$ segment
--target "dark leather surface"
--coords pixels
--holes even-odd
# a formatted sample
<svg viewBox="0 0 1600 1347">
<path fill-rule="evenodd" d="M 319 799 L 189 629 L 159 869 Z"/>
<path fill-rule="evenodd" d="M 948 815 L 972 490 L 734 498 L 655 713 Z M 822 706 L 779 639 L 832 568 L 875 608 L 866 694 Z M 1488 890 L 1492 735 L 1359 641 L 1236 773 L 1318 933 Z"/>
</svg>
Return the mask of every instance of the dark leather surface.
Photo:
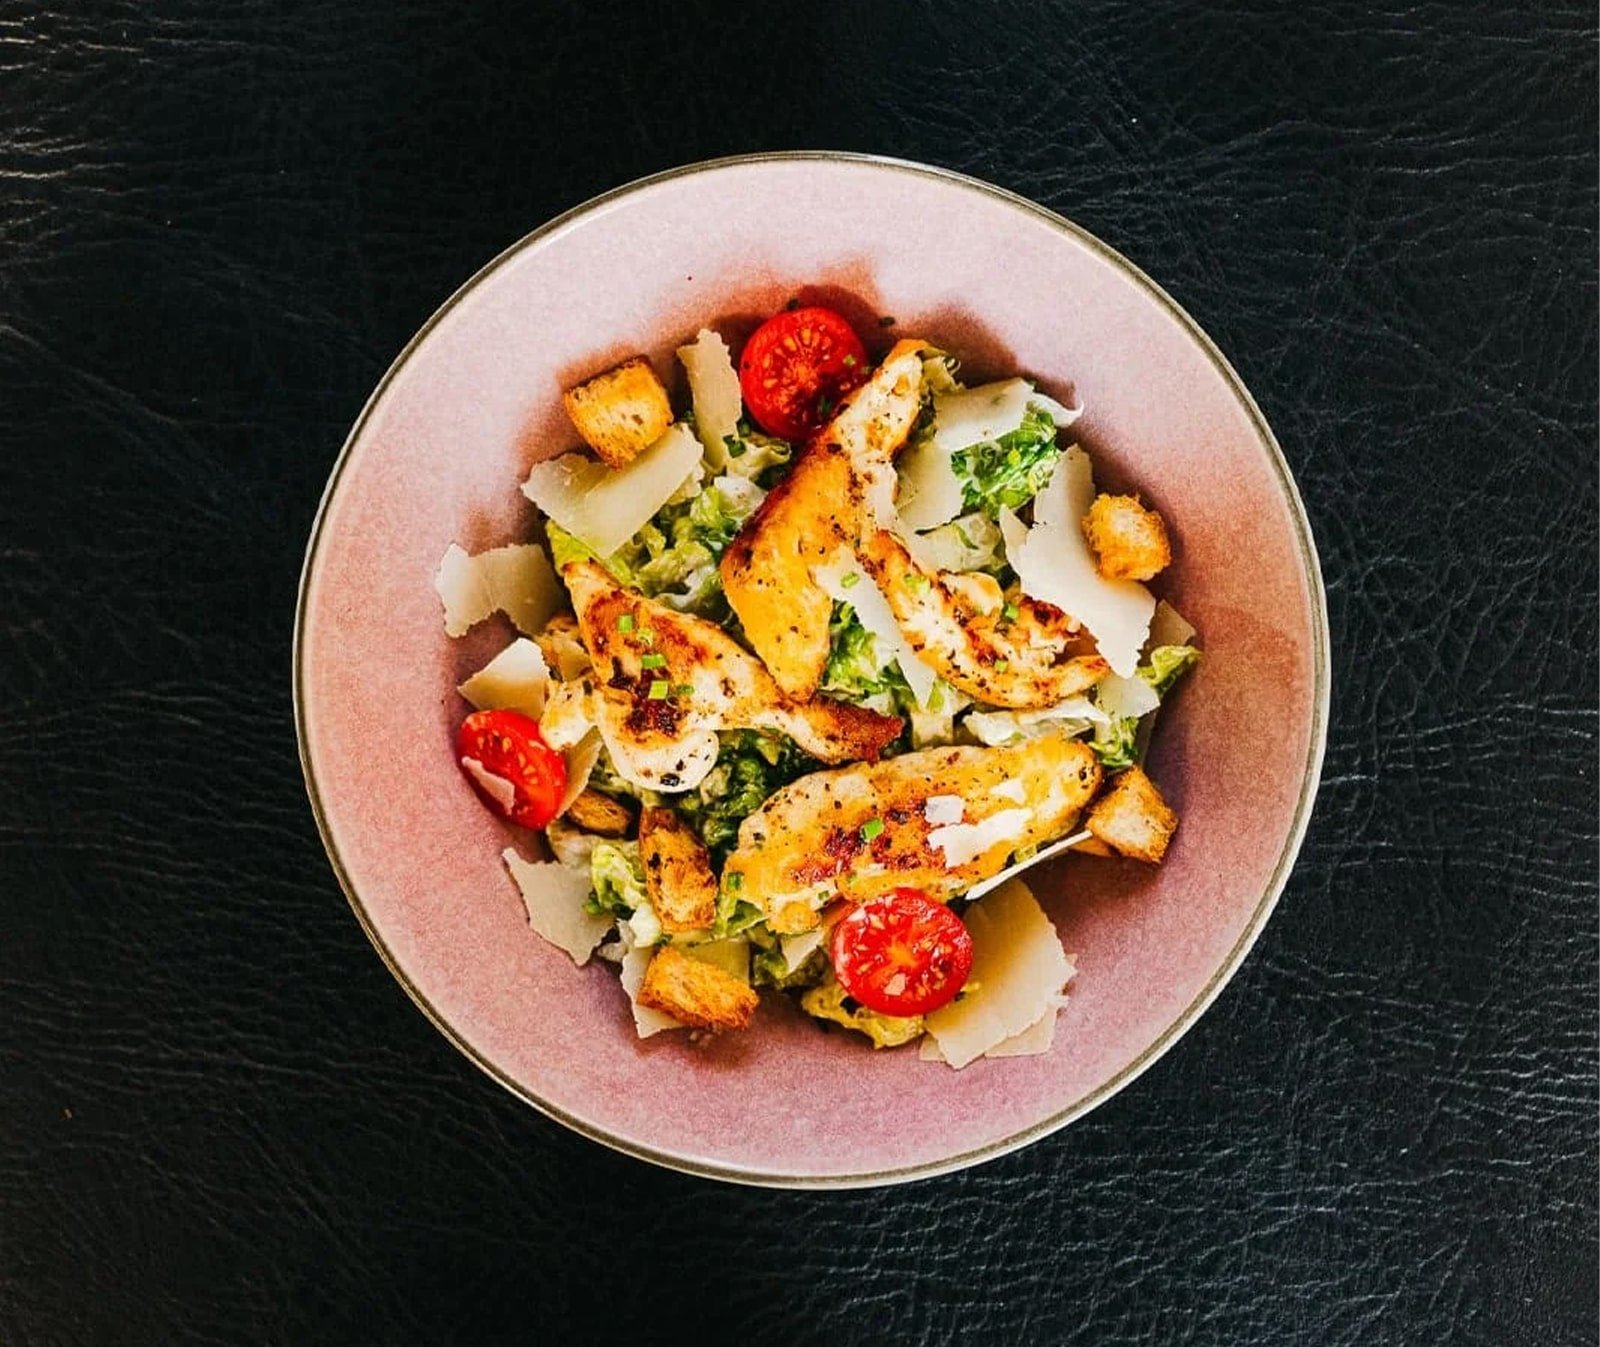
<svg viewBox="0 0 1600 1347">
<path fill-rule="evenodd" d="M 400 0 L 0 0 L 0 1344 L 474 1343 L 755 1339 L 773 1343 L 1583 1344 L 1596 1342 L 1596 49 L 1593 6 L 1357 2 L 1220 5 L 1051 2 L 762 8 L 456 5 Z M 881 151 L 974 172 L 1060 209 L 1132 256 L 1200 318 L 1261 400 L 1305 491 L 1328 577 L 1337 687 L 1325 783 L 1302 862 L 1256 953 L 1196 1031 L 1131 1089 L 1067 1132 L 979 1170 L 890 1192 L 794 1195 L 732 1188 L 654 1170 L 569 1135 L 482 1079 L 404 998 L 350 916 L 320 847 L 299 779 L 288 689 L 291 620 L 301 553 L 326 472 L 374 381 L 420 322 L 475 267 L 550 214 L 639 174 L 722 152 L 820 146 Z"/>
</svg>

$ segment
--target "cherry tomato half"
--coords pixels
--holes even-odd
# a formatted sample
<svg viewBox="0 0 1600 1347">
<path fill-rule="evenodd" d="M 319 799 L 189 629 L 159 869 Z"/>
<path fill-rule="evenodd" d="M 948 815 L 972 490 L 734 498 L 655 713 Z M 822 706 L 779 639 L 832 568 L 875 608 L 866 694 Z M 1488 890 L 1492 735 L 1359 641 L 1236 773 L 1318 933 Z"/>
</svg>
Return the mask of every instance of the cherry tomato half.
<svg viewBox="0 0 1600 1347">
<path fill-rule="evenodd" d="M 545 828 L 554 818 L 568 781 L 565 761 L 561 754 L 544 743 L 536 721 L 519 711 L 502 709 L 473 712 L 461 725 L 457 738 L 457 755 L 463 771 L 495 810 L 515 823 L 532 828 Z"/>
<path fill-rule="evenodd" d="M 761 324 L 746 344 L 740 358 L 739 377 L 743 399 L 755 421 L 768 433 L 789 440 L 803 440 L 828 419 L 839 400 L 866 380 L 868 372 L 864 347 L 847 321 L 834 310 L 814 305 L 783 312 Z"/>
<path fill-rule="evenodd" d="M 973 955 L 972 938 L 963 923 L 950 909 L 915 889 L 897 888 L 889 894 L 857 905 L 834 927 L 830 952 L 837 980 L 848 995 L 870 1010 L 893 1016 L 913 1016 L 933 1011 L 953 1000 L 970 975 Z"/>
</svg>

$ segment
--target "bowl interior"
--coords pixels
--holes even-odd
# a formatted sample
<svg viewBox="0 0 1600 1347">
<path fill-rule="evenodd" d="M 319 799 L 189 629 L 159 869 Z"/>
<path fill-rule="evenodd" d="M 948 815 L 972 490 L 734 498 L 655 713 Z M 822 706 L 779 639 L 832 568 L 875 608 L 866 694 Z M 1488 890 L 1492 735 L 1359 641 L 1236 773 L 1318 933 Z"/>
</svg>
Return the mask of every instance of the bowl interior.
<svg viewBox="0 0 1600 1347">
<path fill-rule="evenodd" d="M 1325 636 L 1315 557 L 1293 487 L 1259 414 L 1222 360 L 1169 300 L 1107 248 L 1040 210 L 980 184 L 908 165 L 827 156 L 728 162 L 666 176 L 600 199 L 520 243 L 456 294 L 404 353 L 362 416 L 336 469 L 308 558 L 297 643 L 297 701 L 307 778 L 330 852 L 359 916 L 398 978 L 459 1047 L 513 1091 L 586 1133 L 652 1159 L 721 1176 L 772 1182 L 867 1183 L 957 1166 L 1019 1144 L 1069 1120 L 1134 1077 L 1202 1010 L 1250 945 L 1287 875 L 1314 793 L 1326 715 Z M 1050 1054 L 948 1068 L 826 1032 L 770 997 L 752 1031 L 693 1046 L 682 1033 L 637 1040 L 614 972 L 572 962 L 532 934 L 499 854 L 510 841 L 537 856 L 538 839 L 503 828 L 479 804 L 451 761 L 450 736 L 464 709 L 453 688 L 512 634 L 492 624 L 455 643 L 445 637 L 431 575 L 449 542 L 475 550 L 525 537 L 534 516 L 516 489 L 531 462 L 574 446 L 558 397 L 564 385 L 634 351 L 647 351 L 665 376 L 675 347 L 708 323 L 735 339 L 794 295 L 839 303 L 871 342 L 918 334 L 962 356 L 968 377 L 1022 372 L 1088 408 L 1074 433 L 1093 453 L 1101 486 L 1140 490 L 1169 520 L 1177 562 L 1154 586 L 1198 626 L 1206 660 L 1161 717 L 1150 768 L 1183 820 L 1165 866 L 1076 858 L 1034 871 L 1032 880 L 1080 969 Z"/>
</svg>

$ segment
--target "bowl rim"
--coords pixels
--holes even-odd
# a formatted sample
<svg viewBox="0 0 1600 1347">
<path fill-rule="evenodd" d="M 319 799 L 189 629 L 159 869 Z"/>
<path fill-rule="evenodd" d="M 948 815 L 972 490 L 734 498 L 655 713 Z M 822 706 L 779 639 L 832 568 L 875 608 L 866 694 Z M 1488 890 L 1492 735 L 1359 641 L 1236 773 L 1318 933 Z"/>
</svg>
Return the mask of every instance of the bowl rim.
<svg viewBox="0 0 1600 1347">
<path fill-rule="evenodd" d="M 884 155 L 848 151 L 800 150 L 751 153 L 696 161 L 631 180 L 577 204 L 519 238 L 476 271 L 436 309 L 402 348 L 364 403 L 335 460 L 314 516 L 299 580 L 292 645 L 292 687 L 297 745 L 305 786 L 323 846 L 352 911 L 390 973 L 439 1032 L 473 1064 L 517 1098 L 584 1137 L 641 1160 L 699 1177 L 767 1188 L 854 1189 L 901 1183 L 950 1173 L 1011 1153 L 1066 1127 L 1127 1087 L 1170 1050 L 1209 1008 L 1251 951 L 1285 888 L 1308 828 L 1325 754 L 1331 698 L 1331 671 L 1326 594 L 1315 542 L 1300 492 L 1277 440 L 1255 400 L 1236 371 L 1195 319 L 1142 269 L 1081 226 L 1035 201 L 982 179 L 942 167 Z M 1268 454 L 1293 520 L 1312 611 L 1313 678 L 1312 723 L 1296 810 L 1271 876 L 1243 931 L 1203 988 L 1155 1040 L 1112 1077 L 1053 1114 L 1005 1138 L 936 1160 L 887 1170 L 809 1176 L 721 1166 L 660 1151 L 613 1134 L 552 1104 L 501 1070 L 461 1035 L 402 969 L 367 912 L 337 850 L 316 781 L 309 748 L 303 655 L 309 590 L 328 513 L 353 449 L 373 412 L 407 362 L 444 318 L 505 263 L 569 224 L 620 199 L 668 181 L 726 169 L 786 162 L 849 164 L 918 176 L 980 193 L 1040 220 L 1101 256 L 1153 297 L 1196 343 L 1240 401 Z"/>
</svg>

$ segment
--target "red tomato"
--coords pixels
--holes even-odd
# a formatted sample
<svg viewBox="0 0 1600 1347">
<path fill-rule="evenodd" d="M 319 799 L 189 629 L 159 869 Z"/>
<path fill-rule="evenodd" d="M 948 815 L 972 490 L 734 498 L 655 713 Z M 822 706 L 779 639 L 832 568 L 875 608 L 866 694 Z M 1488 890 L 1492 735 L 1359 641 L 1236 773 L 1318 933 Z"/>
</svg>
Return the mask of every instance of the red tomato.
<svg viewBox="0 0 1600 1347">
<path fill-rule="evenodd" d="M 495 810 L 517 824 L 533 828 L 545 828 L 555 816 L 568 781 L 564 757 L 544 742 L 536 721 L 521 712 L 503 709 L 474 712 L 464 720 L 457 737 L 457 754 L 463 771 Z M 482 779 L 469 764 L 497 779 L 498 783 Z"/>
<path fill-rule="evenodd" d="M 935 1010 L 951 1002 L 967 981 L 974 954 L 971 937 L 963 923 L 950 909 L 913 888 L 897 888 L 888 895 L 857 904 L 834 928 L 830 951 L 837 980 L 848 995 L 870 1010 L 893 1016 L 914 1016 Z"/>
<path fill-rule="evenodd" d="M 755 421 L 768 433 L 787 440 L 802 440 L 826 421 L 841 398 L 865 381 L 868 373 L 864 348 L 846 319 L 831 309 L 815 306 L 782 312 L 762 324 L 746 343 L 740 359 L 739 377 L 743 399 Z"/>
</svg>

